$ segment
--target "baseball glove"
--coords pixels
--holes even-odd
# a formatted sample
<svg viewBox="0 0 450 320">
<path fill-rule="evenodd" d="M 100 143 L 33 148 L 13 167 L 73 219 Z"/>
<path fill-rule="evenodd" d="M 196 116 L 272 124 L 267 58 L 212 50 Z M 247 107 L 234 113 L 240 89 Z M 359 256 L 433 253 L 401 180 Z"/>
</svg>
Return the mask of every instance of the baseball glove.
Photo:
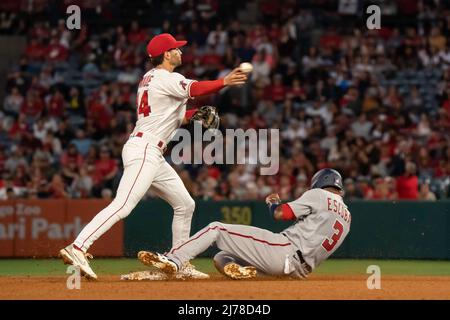
<svg viewBox="0 0 450 320">
<path fill-rule="evenodd" d="M 220 118 L 216 108 L 213 106 L 203 106 L 198 109 L 193 116 L 192 115 L 191 121 L 197 121 L 201 122 L 203 127 L 207 129 L 212 129 L 217 130 L 219 127 L 220 122 Z"/>
</svg>

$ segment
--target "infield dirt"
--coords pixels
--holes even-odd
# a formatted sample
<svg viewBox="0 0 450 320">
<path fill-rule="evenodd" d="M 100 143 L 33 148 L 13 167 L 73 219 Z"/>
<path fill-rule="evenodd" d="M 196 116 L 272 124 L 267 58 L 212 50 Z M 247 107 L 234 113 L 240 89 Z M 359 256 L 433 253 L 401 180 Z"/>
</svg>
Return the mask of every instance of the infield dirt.
<svg viewBox="0 0 450 320">
<path fill-rule="evenodd" d="M 104 276 L 95 282 L 82 280 L 80 289 L 68 290 L 66 284 L 66 277 L 58 276 L 49 277 L 29 276 L 0 276 L 0 299 L 45 299 L 94 299 L 98 300 L 108 299 L 119 300 L 134 299 L 157 300 L 212 300 L 216 299 L 233 300 L 257 299 L 262 300 L 301 300 L 334 299 L 343 300 L 352 299 L 356 300 L 367 299 L 450 299 L 450 276 L 383 276 L 381 280 L 381 289 L 369 290 L 366 285 L 367 277 L 363 276 L 340 275 L 336 276 L 312 275 L 306 280 L 295 280 L 267 278 L 254 279 L 242 281 L 230 280 L 220 275 L 212 275 L 211 279 L 206 280 L 166 281 L 123 281 L 117 276 Z"/>
</svg>

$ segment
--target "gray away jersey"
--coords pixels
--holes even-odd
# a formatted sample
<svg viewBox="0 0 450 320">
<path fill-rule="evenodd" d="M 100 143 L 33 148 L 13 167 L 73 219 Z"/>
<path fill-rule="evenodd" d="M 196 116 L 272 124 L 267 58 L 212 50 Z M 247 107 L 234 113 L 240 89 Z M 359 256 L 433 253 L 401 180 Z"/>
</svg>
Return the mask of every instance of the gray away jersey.
<svg viewBox="0 0 450 320">
<path fill-rule="evenodd" d="M 311 189 L 304 193 L 301 197 L 294 201 L 288 203 L 298 220 L 291 226 L 281 232 L 301 251 L 306 262 L 314 269 L 324 260 L 328 258 L 342 243 L 350 230 L 351 217 L 350 213 L 341 196 L 322 189 Z"/>
</svg>

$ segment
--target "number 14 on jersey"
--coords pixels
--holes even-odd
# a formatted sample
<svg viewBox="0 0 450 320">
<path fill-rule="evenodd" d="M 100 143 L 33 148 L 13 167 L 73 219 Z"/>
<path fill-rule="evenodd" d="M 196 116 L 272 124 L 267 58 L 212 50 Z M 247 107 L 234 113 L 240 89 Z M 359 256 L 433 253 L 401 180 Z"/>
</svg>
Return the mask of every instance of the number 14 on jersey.
<svg viewBox="0 0 450 320">
<path fill-rule="evenodd" d="M 148 103 L 148 94 L 147 90 L 145 90 L 141 97 L 140 101 L 138 101 L 138 118 L 140 114 L 143 114 L 144 117 L 146 117 L 151 113 L 151 109 Z"/>
</svg>

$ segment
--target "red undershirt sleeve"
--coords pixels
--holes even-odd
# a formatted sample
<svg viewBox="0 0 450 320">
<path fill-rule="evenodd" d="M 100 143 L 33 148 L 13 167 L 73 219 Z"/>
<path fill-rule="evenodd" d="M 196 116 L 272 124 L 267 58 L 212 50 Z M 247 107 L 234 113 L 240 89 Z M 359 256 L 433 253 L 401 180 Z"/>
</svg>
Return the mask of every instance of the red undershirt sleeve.
<svg viewBox="0 0 450 320">
<path fill-rule="evenodd" d="M 296 218 L 296 217 L 292 209 L 287 203 L 281 205 L 282 213 L 282 220 L 295 220 Z"/>
<path fill-rule="evenodd" d="M 195 109 L 191 109 L 186 111 L 185 115 L 185 119 L 189 121 L 198 109 L 197 108 Z"/>
<path fill-rule="evenodd" d="M 189 96 L 191 97 L 195 97 L 209 94 L 217 92 L 222 89 L 225 85 L 224 84 L 224 79 L 217 79 L 219 80 L 207 81 L 202 81 L 194 82 L 190 85 L 189 90 Z"/>
</svg>

